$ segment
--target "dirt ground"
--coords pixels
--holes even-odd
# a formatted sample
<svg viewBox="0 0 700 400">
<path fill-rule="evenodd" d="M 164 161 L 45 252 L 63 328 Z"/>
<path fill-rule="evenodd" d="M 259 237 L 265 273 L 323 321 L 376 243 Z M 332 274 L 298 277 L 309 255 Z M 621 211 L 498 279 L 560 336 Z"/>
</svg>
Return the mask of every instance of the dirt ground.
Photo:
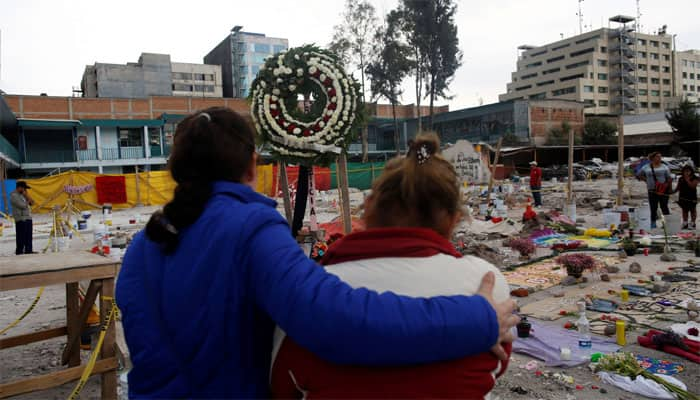
<svg viewBox="0 0 700 400">
<path fill-rule="evenodd" d="M 586 365 L 573 368 L 546 368 L 541 360 L 536 370 L 528 370 L 523 367 L 534 358 L 515 353 L 511 358 L 509 370 L 498 381 L 492 399 L 636 399 L 641 397 L 600 382 Z M 5 383 L 33 375 L 60 370 L 60 358 L 65 339 L 58 338 L 28 345 L 1 350 L 0 382 Z M 24 319 L 19 325 L 0 337 L 3 338 L 65 324 L 65 290 L 63 286 L 48 286 L 44 292 L 35 310 Z M 685 383 L 691 392 L 700 394 L 700 366 L 684 359 L 635 345 L 639 330 L 627 333 L 628 344 L 622 350 L 679 363 L 685 366 L 685 370 L 676 377 Z M 37 293 L 36 288 L 0 292 L 0 328 L 7 326 L 29 306 Z M 676 265 L 680 265 L 693 258 L 691 252 L 677 254 L 679 261 L 674 263 L 661 263 L 658 254 L 649 256 L 637 255 L 621 263 L 621 270 L 632 261 L 639 261 L 645 275 Z M 612 192 L 617 186 L 614 180 L 594 182 L 576 182 L 575 186 L 581 196 L 590 196 L 591 190 L 602 193 L 603 198 L 614 200 Z M 115 225 L 127 231 L 139 230 L 143 225 L 129 225 L 127 220 L 141 216 L 142 222 L 155 208 L 140 208 L 115 212 Z M 17 396 L 16 399 L 57 399 L 66 398 L 74 387 L 74 382 L 56 388 Z M 48 241 L 48 215 L 35 216 L 35 250 L 41 251 Z M 0 241 L 0 268 L 13 260 L 14 244 L 14 233 L 6 230 Z M 566 293 L 578 287 L 563 287 L 558 285 L 518 300 L 521 306 L 550 297 L 556 292 L 564 291 L 564 298 L 568 297 Z M 577 214 L 585 220 L 582 226 L 602 227 L 602 214 L 590 207 L 579 207 Z M 626 204 L 639 205 L 644 198 L 644 189 L 640 183 L 628 182 L 632 189 L 626 196 Z M 92 377 L 82 392 L 80 398 L 100 398 L 99 377 Z M 565 194 L 560 191 L 552 191 L 544 197 L 545 208 L 562 207 Z M 92 232 L 83 232 L 84 242 L 77 238 L 72 239 L 71 249 L 88 249 L 92 244 Z M 562 383 L 547 375 L 559 372 L 574 377 L 574 384 Z M 125 399 L 126 371 L 122 370 L 120 374 L 120 397 Z M 362 193 L 354 193 L 352 205 L 357 206 L 362 203 Z M 509 211 L 511 217 L 518 219 L 522 212 L 522 207 Z M 322 221 L 334 215 L 330 211 L 325 214 L 321 206 L 319 217 Z M 560 327 L 564 320 L 542 323 Z M 91 352 L 82 350 L 82 358 L 85 362 Z M 484 242 L 499 247 L 501 240 Z M 548 251 L 540 248 L 537 255 L 545 255 Z M 678 208 L 672 203 L 672 213 L 679 213 Z M 660 323 L 659 328 L 664 328 L 672 322 Z M 587 284 L 591 287 L 601 283 L 593 281 Z"/>
</svg>

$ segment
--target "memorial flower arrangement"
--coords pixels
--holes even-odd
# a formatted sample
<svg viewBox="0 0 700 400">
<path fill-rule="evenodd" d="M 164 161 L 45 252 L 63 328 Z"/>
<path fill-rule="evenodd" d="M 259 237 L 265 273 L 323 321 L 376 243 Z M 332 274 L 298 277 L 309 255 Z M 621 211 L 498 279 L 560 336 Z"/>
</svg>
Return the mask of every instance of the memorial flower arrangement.
<svg viewBox="0 0 700 400">
<path fill-rule="evenodd" d="M 534 243 L 530 239 L 522 238 L 515 238 L 517 239 L 512 239 L 508 242 L 508 246 L 512 249 L 518 251 L 520 255 L 524 257 L 529 256 L 535 252 L 536 248 Z"/>
<path fill-rule="evenodd" d="M 251 115 L 255 126 L 273 155 L 280 160 L 307 165 L 326 165 L 345 149 L 355 137 L 364 118 L 360 98 L 360 87 L 353 77 L 347 74 L 333 53 L 312 45 L 305 45 L 282 52 L 268 58 L 252 84 L 249 99 L 251 103 Z M 307 100 L 308 104 L 300 107 L 300 102 Z"/>
<path fill-rule="evenodd" d="M 593 257 L 585 254 L 577 253 L 575 254 L 565 254 L 556 258 L 556 262 L 566 267 L 567 273 L 569 275 L 577 278 L 581 277 L 584 270 L 594 270 L 597 266 L 597 262 Z"/>
<path fill-rule="evenodd" d="M 637 359 L 632 353 L 619 352 L 617 353 L 602 355 L 593 368 L 597 371 L 605 371 L 620 375 L 629 377 L 633 380 L 640 376 L 658 383 L 671 393 L 681 400 L 699 400 L 699 397 L 671 383 L 641 367 Z"/>
</svg>

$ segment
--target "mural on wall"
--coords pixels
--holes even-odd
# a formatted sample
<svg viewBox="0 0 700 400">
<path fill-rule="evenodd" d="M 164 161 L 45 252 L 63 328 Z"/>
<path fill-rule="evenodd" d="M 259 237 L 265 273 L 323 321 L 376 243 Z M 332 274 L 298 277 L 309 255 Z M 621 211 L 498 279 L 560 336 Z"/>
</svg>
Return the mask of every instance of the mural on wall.
<svg viewBox="0 0 700 400">
<path fill-rule="evenodd" d="M 468 183 L 480 183 L 487 182 L 491 176 L 486 162 L 480 153 L 475 150 L 473 145 L 468 140 L 458 140 L 454 145 L 443 151 L 443 155 L 447 160 L 451 162 L 462 181 Z"/>
</svg>

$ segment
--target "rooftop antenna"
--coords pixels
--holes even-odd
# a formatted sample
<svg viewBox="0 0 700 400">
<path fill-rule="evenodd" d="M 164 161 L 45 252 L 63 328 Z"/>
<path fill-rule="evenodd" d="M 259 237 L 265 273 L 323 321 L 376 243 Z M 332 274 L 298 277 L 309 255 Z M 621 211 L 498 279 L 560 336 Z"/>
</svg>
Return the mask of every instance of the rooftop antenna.
<svg viewBox="0 0 700 400">
<path fill-rule="evenodd" d="M 582 2 L 585 0 L 578 0 L 578 11 L 577 15 L 579 18 L 579 34 L 582 34 L 583 32 L 583 21 L 582 6 Z"/>
<path fill-rule="evenodd" d="M 637 28 L 637 32 L 642 32 L 641 17 L 642 15 L 640 5 L 640 0 L 636 0 L 637 12 L 637 17 L 636 22 Z"/>
</svg>

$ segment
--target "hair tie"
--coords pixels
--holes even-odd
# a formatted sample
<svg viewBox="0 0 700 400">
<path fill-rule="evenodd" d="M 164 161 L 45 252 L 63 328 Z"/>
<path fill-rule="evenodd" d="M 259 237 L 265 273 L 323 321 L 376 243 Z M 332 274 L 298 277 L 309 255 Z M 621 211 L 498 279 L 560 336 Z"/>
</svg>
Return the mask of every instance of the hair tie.
<svg viewBox="0 0 700 400">
<path fill-rule="evenodd" d="M 172 225 L 168 219 L 168 218 L 163 215 L 158 219 L 159 224 L 167 231 L 174 235 L 178 235 L 178 230 Z"/>
<path fill-rule="evenodd" d="M 426 144 L 422 144 L 416 151 L 418 163 L 420 165 L 424 164 L 430 157 L 430 152 L 429 154 L 428 148 Z"/>
<path fill-rule="evenodd" d="M 200 112 L 202 113 L 198 114 L 198 117 L 202 117 L 206 118 L 208 122 L 211 122 L 211 117 L 208 113 L 204 112 Z"/>
</svg>

